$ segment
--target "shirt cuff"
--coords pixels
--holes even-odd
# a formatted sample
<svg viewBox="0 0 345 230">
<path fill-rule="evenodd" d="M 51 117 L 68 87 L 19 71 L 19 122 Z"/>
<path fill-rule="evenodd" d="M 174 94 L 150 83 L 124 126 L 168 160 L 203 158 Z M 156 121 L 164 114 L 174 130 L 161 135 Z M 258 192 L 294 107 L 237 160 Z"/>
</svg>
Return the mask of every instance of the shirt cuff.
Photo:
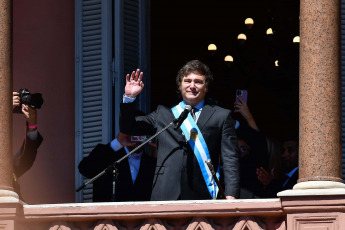
<svg viewBox="0 0 345 230">
<path fill-rule="evenodd" d="M 235 119 L 236 124 L 235 122 L 235 130 L 237 130 L 239 128 L 240 124 L 240 122 L 236 120 Z"/>
<path fill-rule="evenodd" d="M 129 97 L 127 97 L 124 93 L 123 98 L 123 103 L 130 103 L 134 101 L 135 101 L 136 97 L 133 98 Z"/>
<path fill-rule="evenodd" d="M 117 139 L 116 137 L 112 142 L 111 140 L 110 146 L 115 152 L 119 150 L 123 147 Z"/>
<path fill-rule="evenodd" d="M 37 140 L 38 138 L 38 133 L 37 129 L 35 130 L 27 130 L 26 134 L 29 139 L 33 141 Z"/>
</svg>

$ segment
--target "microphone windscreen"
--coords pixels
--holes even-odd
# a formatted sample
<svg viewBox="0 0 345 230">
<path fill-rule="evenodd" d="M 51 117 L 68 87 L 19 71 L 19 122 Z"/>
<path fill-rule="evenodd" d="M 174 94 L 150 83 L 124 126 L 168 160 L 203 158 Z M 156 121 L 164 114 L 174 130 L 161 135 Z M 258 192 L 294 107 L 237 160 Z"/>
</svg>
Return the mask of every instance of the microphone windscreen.
<svg viewBox="0 0 345 230">
<path fill-rule="evenodd" d="M 186 110 L 191 111 L 192 110 L 192 106 L 188 105 L 185 105 L 185 109 L 188 109 Z"/>
</svg>

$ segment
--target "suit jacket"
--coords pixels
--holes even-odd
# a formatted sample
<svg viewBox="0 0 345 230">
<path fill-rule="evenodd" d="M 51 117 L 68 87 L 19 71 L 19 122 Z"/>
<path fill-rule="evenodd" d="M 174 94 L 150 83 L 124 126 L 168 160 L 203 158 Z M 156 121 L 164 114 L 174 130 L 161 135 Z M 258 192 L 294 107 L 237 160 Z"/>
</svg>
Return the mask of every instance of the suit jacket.
<svg viewBox="0 0 345 230">
<path fill-rule="evenodd" d="M 116 166 L 118 172 L 118 176 L 115 185 L 115 201 L 146 201 L 150 200 L 152 188 L 152 184 L 156 161 L 156 159 L 150 157 L 143 153 L 141 158 L 139 171 L 134 184 L 133 185 L 128 159 L 124 159 L 120 164 Z M 94 177 L 120 158 L 126 155 L 126 151 L 123 148 L 115 152 L 109 145 L 98 144 L 87 157 L 86 157 L 80 162 L 78 167 L 81 174 L 88 178 Z M 113 181 L 114 179 L 112 171 L 106 173 L 95 181 L 93 183 L 93 202 L 108 202 L 113 201 Z"/>
<path fill-rule="evenodd" d="M 151 200 L 201 199 L 211 199 L 211 195 L 208 191 L 198 163 L 190 146 L 183 135 L 181 129 L 175 130 L 171 127 L 157 137 L 157 163 L 153 185 Z M 237 141 L 233 122 L 230 111 L 206 102 L 198 119 L 197 124 L 206 142 L 213 165 L 216 170 L 222 161 L 224 171 L 225 185 L 225 194 L 238 197 L 239 187 L 239 168 L 237 146 Z M 120 131 L 130 135 L 152 135 L 164 128 L 175 119 L 171 109 L 164 106 L 158 106 L 157 110 L 145 116 L 138 117 L 134 118 L 135 103 L 122 103 L 120 109 Z"/>
<path fill-rule="evenodd" d="M 32 140 L 29 138 L 27 136 L 23 143 L 16 155 L 17 157 L 13 159 L 13 170 L 15 178 L 14 183 L 13 185 L 15 190 L 20 197 L 20 187 L 16 179 L 23 175 L 23 174 L 31 168 L 36 158 L 38 149 L 43 140 L 43 139 L 40 133 L 38 131 L 38 135 L 36 140 Z"/>
</svg>

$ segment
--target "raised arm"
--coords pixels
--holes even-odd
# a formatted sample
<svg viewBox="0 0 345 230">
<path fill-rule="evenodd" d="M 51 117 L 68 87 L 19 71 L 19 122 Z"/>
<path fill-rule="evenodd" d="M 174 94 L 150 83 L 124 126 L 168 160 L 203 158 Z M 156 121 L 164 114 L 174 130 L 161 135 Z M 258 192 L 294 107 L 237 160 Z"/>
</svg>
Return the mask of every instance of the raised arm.
<svg viewBox="0 0 345 230">
<path fill-rule="evenodd" d="M 235 102 L 234 106 L 235 108 L 235 113 L 240 113 L 245 119 L 250 127 L 257 131 L 259 131 L 259 128 L 258 128 L 253 116 L 250 111 L 246 103 L 239 97 L 238 98 L 241 103 Z"/>
</svg>

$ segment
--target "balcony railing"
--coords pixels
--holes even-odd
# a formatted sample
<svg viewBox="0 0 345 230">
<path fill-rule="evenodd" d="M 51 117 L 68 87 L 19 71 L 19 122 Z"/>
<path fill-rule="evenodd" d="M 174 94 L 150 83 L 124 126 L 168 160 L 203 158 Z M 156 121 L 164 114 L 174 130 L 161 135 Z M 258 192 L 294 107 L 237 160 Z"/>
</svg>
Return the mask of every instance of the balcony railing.
<svg viewBox="0 0 345 230">
<path fill-rule="evenodd" d="M 24 204 L 16 198 L 6 197 L 0 192 L 0 229 L 9 230 L 118 230 L 126 229 L 157 230 L 223 230 L 227 229 L 244 230 L 256 230 L 260 229 L 271 230 L 297 230 L 316 229 L 345 230 L 345 189 L 335 189 L 287 190 L 277 194 L 281 198 L 271 199 L 226 200 L 180 201 L 143 202 L 86 203 L 55 204 L 33 205 Z"/>
<path fill-rule="evenodd" d="M 109 230 L 122 229 L 148 229 L 152 230 L 171 229 L 196 229 L 200 230 L 217 229 L 281 229 L 286 229 L 285 224 L 286 215 L 283 210 L 280 199 L 275 199 L 239 200 L 183 201 L 149 202 L 128 202 L 106 203 L 86 203 L 39 205 L 24 205 L 22 211 L 22 216 L 18 218 L 16 222 L 17 228 L 21 230 L 32 229 L 38 230 L 42 229 L 81 229 Z"/>
</svg>

